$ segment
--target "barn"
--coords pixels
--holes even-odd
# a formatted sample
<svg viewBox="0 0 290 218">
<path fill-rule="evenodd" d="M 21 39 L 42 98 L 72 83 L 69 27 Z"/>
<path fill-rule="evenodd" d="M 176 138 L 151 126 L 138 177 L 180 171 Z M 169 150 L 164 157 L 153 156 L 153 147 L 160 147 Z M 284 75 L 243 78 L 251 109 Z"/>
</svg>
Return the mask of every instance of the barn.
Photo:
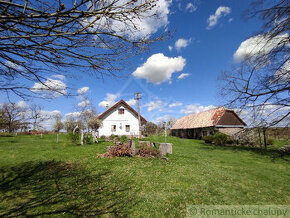
<svg viewBox="0 0 290 218">
<path fill-rule="evenodd" d="M 224 133 L 228 135 L 233 135 L 238 132 L 242 130 L 246 125 L 246 124 L 233 110 L 227 109 L 223 107 L 219 107 L 210 110 L 188 115 L 181 118 L 177 120 L 175 124 L 172 126 L 171 131 L 172 136 L 175 136 L 183 138 L 187 138 L 200 139 L 204 136 L 212 135 L 216 132 L 220 132 Z"/>
</svg>

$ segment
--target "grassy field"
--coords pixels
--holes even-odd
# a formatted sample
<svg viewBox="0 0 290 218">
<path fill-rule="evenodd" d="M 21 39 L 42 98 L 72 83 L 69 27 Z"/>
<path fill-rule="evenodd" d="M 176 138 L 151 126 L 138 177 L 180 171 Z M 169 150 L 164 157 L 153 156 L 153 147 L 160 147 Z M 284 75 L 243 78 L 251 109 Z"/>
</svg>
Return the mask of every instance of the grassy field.
<svg viewBox="0 0 290 218">
<path fill-rule="evenodd" d="M 169 156 L 169 160 L 150 158 L 98 158 L 97 154 L 104 153 L 110 142 L 102 142 L 98 144 L 81 146 L 72 144 L 68 142 L 65 135 L 61 135 L 59 143 L 55 143 L 55 135 L 33 136 L 20 136 L 14 137 L 0 137 L 0 216 L 66 216 L 96 215 L 113 216 L 152 216 L 156 217 L 175 216 L 186 216 L 186 206 L 194 204 L 225 204 L 229 205 L 252 204 L 270 205 L 275 204 L 290 204 L 290 182 L 289 158 L 275 158 L 275 153 L 271 151 L 263 154 L 255 150 L 225 147 L 217 147 L 205 145 L 202 141 L 169 137 L 167 141 L 173 143 L 173 154 Z M 152 137 L 151 141 L 163 141 L 162 137 Z"/>
</svg>

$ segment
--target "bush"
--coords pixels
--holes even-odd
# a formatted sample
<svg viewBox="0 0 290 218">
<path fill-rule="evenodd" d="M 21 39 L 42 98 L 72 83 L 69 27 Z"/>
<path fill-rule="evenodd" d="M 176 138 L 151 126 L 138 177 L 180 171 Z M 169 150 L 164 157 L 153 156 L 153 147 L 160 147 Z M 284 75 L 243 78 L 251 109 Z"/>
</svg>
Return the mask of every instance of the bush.
<svg viewBox="0 0 290 218">
<path fill-rule="evenodd" d="M 232 145 L 233 143 L 234 145 L 234 140 L 230 138 L 228 138 L 226 142 L 226 144 Z"/>
<path fill-rule="evenodd" d="M 285 145 L 278 150 L 279 152 L 282 156 L 286 155 L 290 155 L 290 145 Z"/>
<path fill-rule="evenodd" d="M 100 138 L 104 140 L 106 137 L 105 135 L 102 135 Z"/>
<path fill-rule="evenodd" d="M 84 134 L 84 144 L 91 144 L 92 142 L 92 137 L 88 134 Z"/>
<path fill-rule="evenodd" d="M 124 143 L 127 143 L 128 141 L 128 139 L 126 135 L 122 135 L 120 138 L 120 141 Z"/>
<path fill-rule="evenodd" d="M 112 133 L 110 136 L 111 139 L 114 139 L 115 137 L 114 133 L 113 135 Z"/>
<path fill-rule="evenodd" d="M 216 145 L 220 145 L 218 146 L 225 145 L 228 139 L 228 136 L 227 135 L 223 133 L 217 132 L 213 137 L 213 143 Z"/>
<path fill-rule="evenodd" d="M 275 141 L 275 139 L 271 138 L 270 138 L 266 140 L 267 145 L 273 145 Z"/>
<path fill-rule="evenodd" d="M 68 133 L 68 135 L 69 141 L 70 139 L 73 144 L 77 144 L 80 140 L 80 134 L 78 133 L 72 134 L 74 133 Z"/>
<path fill-rule="evenodd" d="M 204 136 L 203 135 L 202 140 L 204 140 L 205 143 L 212 143 L 214 138 L 212 137 L 214 136 Z"/>
</svg>

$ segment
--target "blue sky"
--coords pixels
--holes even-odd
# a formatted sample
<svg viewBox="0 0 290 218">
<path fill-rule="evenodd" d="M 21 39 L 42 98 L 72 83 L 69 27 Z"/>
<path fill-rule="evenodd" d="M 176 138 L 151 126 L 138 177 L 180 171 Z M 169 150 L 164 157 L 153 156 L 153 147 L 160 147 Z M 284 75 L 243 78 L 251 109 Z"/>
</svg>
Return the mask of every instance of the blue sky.
<svg viewBox="0 0 290 218">
<path fill-rule="evenodd" d="M 126 78 L 106 77 L 102 80 L 88 75 L 76 79 L 53 77 L 53 79 L 61 81 L 62 83 L 75 89 L 89 87 L 82 89 L 84 93 L 77 97 L 68 97 L 60 96 L 51 100 L 33 99 L 26 104 L 34 103 L 41 104 L 46 111 L 60 111 L 64 118 L 67 113 L 76 112 L 78 104 L 84 101 L 84 96 L 88 99 L 90 104 L 94 105 L 99 113 L 103 112 L 106 103 L 111 105 L 121 99 L 128 100 L 135 109 L 134 93 L 142 92 L 141 107 L 141 113 L 147 120 L 157 122 L 172 116 L 178 118 L 189 113 L 197 112 L 221 105 L 223 101 L 217 94 L 218 82 L 217 77 L 224 70 L 229 70 L 237 61 L 234 56 L 243 41 L 257 33 L 261 28 L 261 22 L 256 19 L 245 20 L 242 15 L 252 1 L 245 0 L 213 0 L 209 1 L 201 0 L 174 0 L 166 3 L 167 7 L 159 9 L 169 12 L 165 14 L 166 18 L 159 26 L 157 34 L 165 30 L 176 31 L 169 40 L 154 43 L 149 51 L 131 59 L 121 74 Z M 1 94 L 0 99 L 1 103 L 7 101 L 6 95 Z M 22 101 L 17 96 L 10 96 L 12 101 Z M 72 69 L 76 75 L 78 69 Z"/>
</svg>

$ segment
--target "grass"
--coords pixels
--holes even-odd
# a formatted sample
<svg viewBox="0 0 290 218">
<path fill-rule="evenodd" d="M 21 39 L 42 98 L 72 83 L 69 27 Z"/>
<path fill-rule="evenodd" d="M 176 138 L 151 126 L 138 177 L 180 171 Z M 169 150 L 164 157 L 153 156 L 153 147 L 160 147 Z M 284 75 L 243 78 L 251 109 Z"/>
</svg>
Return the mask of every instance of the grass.
<svg viewBox="0 0 290 218">
<path fill-rule="evenodd" d="M 16 137 L 0 137 L 0 216 L 27 216 L 31 215 L 44 216 L 81 216 L 102 215 L 106 217 L 126 215 L 143 217 L 148 216 L 158 217 L 171 216 L 186 216 L 186 205 L 198 204 L 257 205 L 290 204 L 290 185 L 289 157 L 281 158 L 272 158 L 276 153 L 272 151 L 261 153 L 257 150 L 229 147 L 217 147 L 206 145 L 201 141 L 168 137 L 167 142 L 173 143 L 173 154 L 169 156 L 169 160 L 147 158 L 96 158 L 97 154 L 104 153 L 110 142 L 102 142 L 98 144 L 81 146 L 72 144 L 67 140 L 65 135 L 60 135 L 59 143 L 55 143 L 55 135 L 33 136 L 24 136 L 20 135 Z M 164 141 L 163 137 L 152 136 L 149 140 L 159 142 Z"/>
</svg>

